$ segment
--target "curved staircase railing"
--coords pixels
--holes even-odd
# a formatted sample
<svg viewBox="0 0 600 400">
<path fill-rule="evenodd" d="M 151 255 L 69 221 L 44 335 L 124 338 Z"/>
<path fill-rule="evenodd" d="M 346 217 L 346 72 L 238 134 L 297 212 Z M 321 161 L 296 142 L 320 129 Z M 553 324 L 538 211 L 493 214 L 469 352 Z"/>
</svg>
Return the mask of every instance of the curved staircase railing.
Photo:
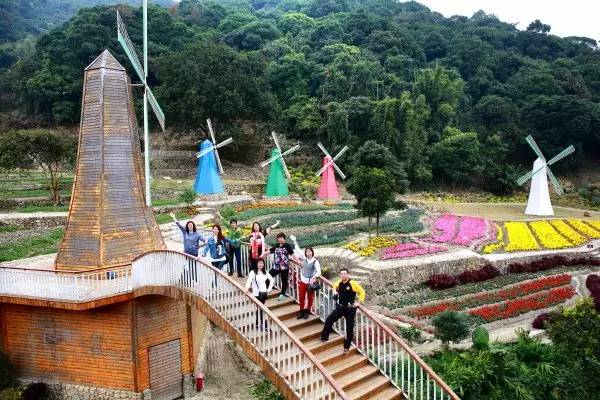
<svg viewBox="0 0 600 400">
<path fill-rule="evenodd" d="M 241 335 L 248 345 L 257 350 L 300 399 L 349 399 L 342 389 L 324 367 L 298 339 L 273 313 L 240 285 L 221 271 L 185 254 L 167 250 L 147 252 L 132 262 L 133 290 L 154 286 L 177 287 L 195 296 L 199 296 L 206 302 Z M 257 313 L 262 313 L 264 323 L 257 323 Z"/>
<path fill-rule="evenodd" d="M 410 400 L 461 400 L 451 388 L 412 350 L 410 346 L 363 305 L 359 305 L 355 319 L 355 330 L 354 343 L 358 351 L 368 358 Z M 322 277 L 323 288 L 316 293 L 312 311 L 324 322 L 330 311 L 334 309 L 335 303 L 332 297 L 332 282 Z M 289 288 L 287 293 L 299 303 L 297 285 L 299 267 L 290 262 Z M 248 269 L 248 250 L 242 247 L 242 269 L 247 275 Z M 345 320 L 341 319 L 334 325 L 334 329 L 341 335 L 345 334 Z M 281 281 L 279 275 L 275 280 L 275 286 L 280 289 Z M 271 259 L 265 260 L 268 268 L 271 264 Z"/>
</svg>

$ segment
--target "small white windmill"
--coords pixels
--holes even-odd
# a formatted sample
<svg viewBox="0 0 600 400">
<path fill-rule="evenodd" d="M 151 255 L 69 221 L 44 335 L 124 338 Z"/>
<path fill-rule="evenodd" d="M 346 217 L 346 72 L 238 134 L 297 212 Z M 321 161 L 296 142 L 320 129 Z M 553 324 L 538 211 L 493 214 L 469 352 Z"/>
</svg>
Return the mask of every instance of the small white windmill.
<svg viewBox="0 0 600 400">
<path fill-rule="evenodd" d="M 299 149 L 300 145 L 298 144 L 289 149 L 284 152 L 281 151 L 281 147 L 275 132 L 273 130 L 272 135 L 276 148 L 271 151 L 271 156 L 268 160 L 261 162 L 261 168 L 271 164 L 265 192 L 265 195 L 269 197 L 275 197 L 286 196 L 290 193 L 288 191 L 286 178 L 290 179 L 290 174 L 286 164 L 284 157 Z"/>
<path fill-rule="evenodd" d="M 212 144 L 210 142 L 208 147 L 203 148 L 198 152 L 196 154 L 197 158 L 200 158 L 214 151 L 214 153 L 219 172 L 221 174 L 223 173 L 223 169 L 218 152 L 218 149 L 233 142 L 233 138 L 229 137 L 229 138 L 217 144 L 211 121 L 210 119 L 207 119 L 207 123 L 211 137 Z"/>
<path fill-rule="evenodd" d="M 576 149 L 571 145 L 566 148 L 551 159 L 547 161 L 531 135 L 525 139 L 535 153 L 539 157 L 534 161 L 532 170 L 518 179 L 517 183 L 522 186 L 527 180 L 531 179 L 531 185 L 525 214 L 529 215 L 548 216 L 554 215 L 553 209 L 550 200 L 549 190 L 547 178 L 549 178 L 557 194 L 561 195 L 564 191 L 549 167 L 565 157 L 573 153 Z"/>
<path fill-rule="evenodd" d="M 220 176 L 223 172 L 223 169 L 218 152 L 218 149 L 234 141 L 231 137 L 217 144 L 210 118 L 207 122 L 212 141 L 207 139 L 200 144 L 200 151 L 195 154 L 199 160 L 194 188 L 196 194 L 207 195 L 225 192 Z"/>
<path fill-rule="evenodd" d="M 144 87 L 143 116 L 144 134 L 145 152 L 144 150 L 145 191 L 146 205 L 151 207 L 151 189 L 150 159 L 151 147 L 149 138 L 148 117 L 148 105 L 149 103 L 163 131 L 165 130 L 165 116 L 157 101 L 149 87 L 147 82 L 148 68 L 148 44 L 147 21 L 148 17 L 147 6 L 147 0 L 143 0 L 143 68 L 142 66 L 122 20 L 119 11 L 117 10 L 117 34 L 118 41 L 123 48 L 141 82 Z"/>
<path fill-rule="evenodd" d="M 335 157 L 332 157 L 320 142 L 317 145 L 325 155 L 323 162 L 323 167 L 318 171 L 316 175 L 321 177 L 320 185 L 318 189 L 317 196 L 318 199 L 329 200 L 334 200 L 339 199 L 339 194 L 336 182 L 334 169 L 342 179 L 346 179 L 345 175 L 337 165 L 335 161 L 343 155 L 349 148 L 345 146 L 339 151 Z"/>
</svg>

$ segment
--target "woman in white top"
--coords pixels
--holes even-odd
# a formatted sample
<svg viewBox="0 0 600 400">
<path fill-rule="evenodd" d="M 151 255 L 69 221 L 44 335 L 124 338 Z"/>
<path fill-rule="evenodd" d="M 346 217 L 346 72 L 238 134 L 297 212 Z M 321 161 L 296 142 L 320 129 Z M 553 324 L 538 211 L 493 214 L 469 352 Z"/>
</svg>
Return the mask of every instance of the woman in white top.
<svg viewBox="0 0 600 400">
<path fill-rule="evenodd" d="M 310 289 L 310 285 L 317 283 L 317 278 L 321 276 L 321 270 L 319 261 L 314 256 L 314 249 L 308 246 L 304 251 L 304 257 L 300 257 L 302 262 L 298 264 L 300 267 L 300 278 L 298 281 L 298 290 L 300 306 L 300 311 L 297 317 L 299 319 L 308 319 L 310 314 L 314 299 L 315 292 Z"/>
<path fill-rule="evenodd" d="M 251 291 L 254 296 L 262 303 L 265 304 L 268 295 L 272 290 L 274 282 L 274 278 L 265 271 L 265 267 L 264 260 L 258 259 L 256 266 L 257 266 L 256 273 L 254 270 L 250 270 L 246 284 L 246 290 Z M 263 312 L 260 308 L 256 314 L 256 320 L 255 325 L 262 330 L 267 328 L 263 318 Z M 259 323 L 259 314 L 260 316 L 260 326 Z"/>
</svg>

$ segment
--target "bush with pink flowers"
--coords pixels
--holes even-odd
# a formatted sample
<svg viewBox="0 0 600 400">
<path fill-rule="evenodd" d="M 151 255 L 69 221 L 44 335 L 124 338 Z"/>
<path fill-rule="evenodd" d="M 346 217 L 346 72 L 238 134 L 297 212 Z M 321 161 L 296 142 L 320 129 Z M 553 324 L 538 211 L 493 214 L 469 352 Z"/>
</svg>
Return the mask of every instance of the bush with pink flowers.
<svg viewBox="0 0 600 400">
<path fill-rule="evenodd" d="M 482 218 L 470 217 L 461 217 L 459 222 L 458 231 L 452 243 L 465 246 L 470 246 L 473 241 L 484 237 L 488 228 L 486 221 Z"/>
<path fill-rule="evenodd" d="M 458 216 L 451 214 L 444 214 L 436 220 L 433 227 L 434 231 L 431 239 L 433 242 L 444 243 L 450 242 L 456 235 L 456 225 L 458 221 Z"/>
<path fill-rule="evenodd" d="M 383 260 L 406 258 L 422 255 L 432 254 L 447 251 L 446 247 L 438 246 L 425 246 L 420 244 L 414 243 L 403 243 L 383 249 L 380 254 L 380 259 Z"/>
</svg>

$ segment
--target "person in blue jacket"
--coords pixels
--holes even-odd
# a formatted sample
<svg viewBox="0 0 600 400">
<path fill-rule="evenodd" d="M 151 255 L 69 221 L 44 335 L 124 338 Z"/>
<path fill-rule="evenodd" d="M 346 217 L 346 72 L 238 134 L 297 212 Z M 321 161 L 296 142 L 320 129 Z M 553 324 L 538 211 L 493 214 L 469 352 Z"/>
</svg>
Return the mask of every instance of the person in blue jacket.
<svg viewBox="0 0 600 400">
<path fill-rule="evenodd" d="M 203 252 L 203 257 L 210 256 L 210 260 L 213 266 L 221 270 L 227 262 L 226 242 L 227 240 L 223 235 L 220 225 L 212 225 L 212 235 L 207 238 L 206 245 Z M 217 274 L 215 271 L 215 282 L 210 286 L 215 287 L 217 286 Z"/>
<path fill-rule="evenodd" d="M 184 227 L 176 218 L 175 213 L 170 213 L 170 215 L 183 234 L 184 253 L 198 258 L 200 245 L 201 242 L 203 247 L 206 243 L 206 241 L 203 237 L 197 230 L 195 223 L 192 221 L 188 221 Z"/>
</svg>

